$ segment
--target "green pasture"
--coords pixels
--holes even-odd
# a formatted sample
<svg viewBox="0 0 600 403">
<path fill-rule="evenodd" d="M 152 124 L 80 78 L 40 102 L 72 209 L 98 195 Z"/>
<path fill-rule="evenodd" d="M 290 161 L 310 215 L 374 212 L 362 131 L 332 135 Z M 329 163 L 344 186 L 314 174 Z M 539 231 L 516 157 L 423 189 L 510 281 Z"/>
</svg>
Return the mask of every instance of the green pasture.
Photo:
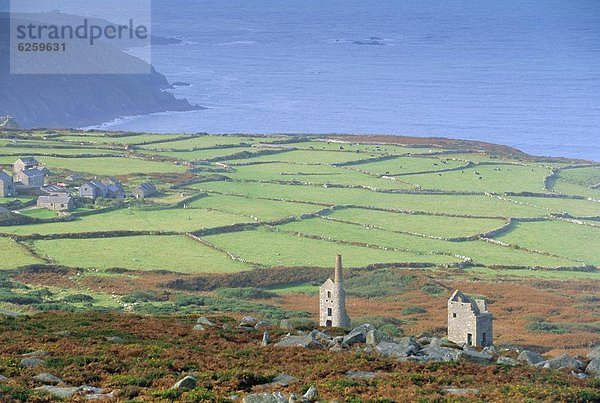
<svg viewBox="0 0 600 403">
<path fill-rule="evenodd" d="M 447 159 L 443 158 L 425 157 L 398 157 L 393 159 L 362 164 L 353 166 L 353 168 L 382 175 L 388 175 L 392 176 L 404 173 L 450 169 L 465 165 L 465 161 Z"/>
<path fill-rule="evenodd" d="M 116 150 L 93 148 L 51 148 L 11 147 L 0 147 L 0 155 L 13 155 L 15 160 L 22 156 L 27 156 L 33 152 L 37 158 L 42 158 L 37 156 L 42 155 L 63 155 L 67 156 L 86 155 L 101 155 L 105 154 L 124 155 L 126 153 L 122 150 Z"/>
<path fill-rule="evenodd" d="M 252 157 L 241 160 L 234 160 L 230 162 L 256 162 L 273 161 L 299 163 L 320 164 L 324 165 L 354 161 L 380 156 L 379 154 L 371 153 L 341 152 L 334 151 L 292 150 L 274 154 Z"/>
<path fill-rule="evenodd" d="M 25 249 L 9 238 L 0 238 L 0 269 L 13 269 L 32 264 L 41 263 L 38 259 L 33 256 Z"/>
<path fill-rule="evenodd" d="M 213 149 L 190 151 L 166 151 L 144 150 L 140 150 L 141 153 L 153 154 L 185 161 L 196 161 L 212 159 L 217 157 L 221 157 L 225 158 L 237 153 L 244 152 L 256 153 L 260 149 L 249 147 L 235 147 L 233 148 Z"/>
<path fill-rule="evenodd" d="M 307 183 L 320 184 L 348 185 L 353 186 L 368 186 L 381 189 L 415 189 L 415 187 L 400 181 L 389 179 L 382 179 L 350 169 L 336 167 L 323 165 L 307 165 L 284 163 L 270 163 L 264 164 L 237 166 L 233 167 L 233 173 L 227 173 L 226 175 L 234 179 L 241 180 L 261 180 L 294 181 Z"/>
<path fill-rule="evenodd" d="M 505 279 L 512 279 L 519 278 L 528 279 L 532 278 L 548 280 L 562 280 L 569 281 L 592 280 L 600 280 L 600 270 L 592 272 L 572 271 L 548 270 L 519 270 L 497 269 L 475 267 L 466 269 L 465 274 L 475 277 L 479 280 L 490 280 L 495 281 Z"/>
<path fill-rule="evenodd" d="M 591 187 L 600 184 L 600 165 L 595 167 L 591 167 L 570 169 L 564 169 L 559 171 L 559 177 L 565 180 L 575 184 L 587 187 Z"/>
<path fill-rule="evenodd" d="M 169 134 L 141 134 L 129 136 L 117 137 L 94 135 L 91 134 L 87 135 L 62 135 L 54 139 L 66 142 L 84 144 L 109 144 L 122 145 L 137 144 L 152 141 L 176 139 L 182 137 L 181 135 Z"/>
<path fill-rule="evenodd" d="M 194 207 L 216 209 L 224 212 L 241 214 L 248 217 L 255 217 L 259 220 L 266 221 L 270 221 L 305 214 L 312 213 L 321 209 L 322 207 L 308 204 L 263 200 L 251 199 L 243 197 L 212 194 L 207 197 L 204 197 L 190 204 Z"/>
<path fill-rule="evenodd" d="M 600 203 L 587 200 L 575 199 L 550 198 L 542 197 L 527 197 L 509 196 L 509 199 L 528 204 L 541 208 L 553 213 L 561 213 L 565 212 L 575 216 L 600 216 Z"/>
<path fill-rule="evenodd" d="M 438 264 L 454 262 L 459 260 L 450 256 L 428 255 L 420 255 L 409 252 L 399 252 L 351 245 L 306 238 L 264 229 L 259 229 L 240 232 L 230 233 L 204 237 L 209 242 L 247 260 L 269 266 L 309 266 L 329 268 L 333 268 L 336 254 L 343 254 L 346 267 L 361 267 L 376 263 L 434 263 Z"/>
<path fill-rule="evenodd" d="M 307 150 L 328 151 L 337 151 L 356 152 L 378 154 L 382 155 L 391 154 L 400 155 L 412 153 L 415 154 L 424 154 L 439 151 L 445 151 L 444 149 L 433 147 L 415 147 L 386 144 L 371 144 L 349 143 L 344 143 L 329 141 L 312 140 L 312 141 L 297 142 L 289 144 L 289 146 L 299 149 Z"/>
<path fill-rule="evenodd" d="M 506 220 L 496 219 L 482 219 L 424 215 L 405 214 L 353 208 L 349 209 L 338 210 L 329 215 L 332 218 L 378 227 L 388 230 L 395 231 L 404 231 L 432 236 L 449 238 L 469 236 L 487 232 L 500 227 L 506 223 Z"/>
<path fill-rule="evenodd" d="M 547 211 L 527 205 L 521 205 L 493 197 L 481 195 L 410 194 L 400 194 L 377 192 L 369 190 L 312 186 L 286 185 L 264 183 L 215 181 L 197 184 L 193 188 L 255 197 L 276 198 L 293 201 L 299 201 L 316 202 L 328 205 L 344 205 L 371 206 L 381 208 L 431 212 L 489 217 L 539 217 L 547 215 Z"/>
<path fill-rule="evenodd" d="M 508 233 L 502 235 L 496 238 L 506 243 L 515 244 L 532 249 L 544 251 L 574 259 L 593 265 L 600 267 L 600 255 L 599 251 L 600 239 L 600 228 L 585 225 L 581 225 L 559 220 L 552 220 L 541 222 L 530 222 L 518 223 L 515 228 Z"/>
<path fill-rule="evenodd" d="M 58 216 L 58 212 L 35 207 L 30 207 L 32 208 L 28 208 L 21 210 L 19 210 L 19 214 L 29 217 L 34 218 L 41 219 L 45 219 L 54 218 Z"/>
<path fill-rule="evenodd" d="M 139 148 L 149 150 L 188 150 L 198 148 L 206 148 L 227 145 L 250 144 L 262 142 L 274 142 L 280 139 L 279 138 L 273 137 L 266 137 L 256 136 L 252 137 L 240 136 L 228 136 L 206 135 L 200 135 L 189 139 L 185 139 L 161 143 L 144 145 Z"/>
<path fill-rule="evenodd" d="M 320 218 L 315 218 L 278 226 L 279 229 L 352 242 L 360 242 L 392 248 L 405 249 L 419 253 L 426 253 L 433 252 L 449 254 L 471 258 L 477 264 L 482 264 L 487 266 L 495 265 L 558 267 L 579 265 L 573 260 L 543 255 L 493 244 L 480 240 L 465 242 L 453 242 L 397 233 L 376 229 L 371 229 L 356 225 L 336 222 Z"/>
<path fill-rule="evenodd" d="M 72 221 L 0 227 L 0 233 L 4 233 L 20 235 L 28 235 L 37 234 L 41 235 L 71 233 L 103 232 L 116 231 L 153 231 L 176 232 L 191 232 L 206 228 L 230 225 L 241 222 L 249 222 L 253 220 L 236 215 L 218 211 L 202 209 L 164 209 L 156 210 L 130 208 L 80 217 Z"/>
<path fill-rule="evenodd" d="M 550 169 L 530 166 L 510 165 L 484 165 L 468 168 L 463 170 L 439 173 L 405 175 L 402 179 L 426 189 L 431 189 L 455 191 L 493 192 L 497 193 L 510 192 L 521 192 L 525 191 L 543 193 L 545 192 L 543 185 L 544 177 L 550 173 Z"/>
<path fill-rule="evenodd" d="M 47 256 L 57 263 L 71 267 L 106 269 L 111 268 L 123 268 L 147 271 L 160 270 L 166 270 L 184 273 L 204 273 L 237 272 L 250 269 L 249 265 L 230 259 L 226 254 L 222 253 L 184 236 L 135 236 L 127 237 L 88 239 L 66 239 L 35 241 L 34 246 L 41 255 Z"/>
<path fill-rule="evenodd" d="M 140 159 L 111 157 L 85 158 L 71 158 L 49 157 L 44 156 L 37 158 L 40 163 L 49 168 L 53 173 L 57 170 L 65 170 L 102 176 L 116 176 L 127 175 L 135 173 L 153 174 L 170 173 L 182 173 L 186 171 L 186 167 L 177 165 L 172 163 L 149 161 Z M 14 157 L 0 157 L 0 164 L 11 164 L 15 161 Z"/>
<path fill-rule="evenodd" d="M 0 205 L 4 205 L 8 204 L 17 200 L 22 201 L 20 202 L 25 203 L 31 200 L 33 198 L 31 197 L 24 196 L 20 196 L 18 197 L 0 197 Z"/>
<path fill-rule="evenodd" d="M 554 183 L 551 189 L 555 192 L 570 195 L 582 196 L 588 198 L 592 198 L 600 201 L 600 189 L 595 189 L 578 184 L 573 183 L 563 179 L 557 179 Z"/>
</svg>

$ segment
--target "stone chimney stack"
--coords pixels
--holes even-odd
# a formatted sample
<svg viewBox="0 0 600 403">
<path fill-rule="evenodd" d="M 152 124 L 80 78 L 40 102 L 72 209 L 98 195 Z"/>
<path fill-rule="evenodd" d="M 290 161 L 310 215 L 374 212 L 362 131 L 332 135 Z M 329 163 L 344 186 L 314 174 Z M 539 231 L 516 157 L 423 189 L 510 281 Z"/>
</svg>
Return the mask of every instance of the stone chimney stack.
<svg viewBox="0 0 600 403">
<path fill-rule="evenodd" d="M 334 276 L 334 281 L 336 285 L 342 285 L 343 281 L 342 257 L 340 254 L 337 254 L 336 259 L 335 271 Z"/>
</svg>

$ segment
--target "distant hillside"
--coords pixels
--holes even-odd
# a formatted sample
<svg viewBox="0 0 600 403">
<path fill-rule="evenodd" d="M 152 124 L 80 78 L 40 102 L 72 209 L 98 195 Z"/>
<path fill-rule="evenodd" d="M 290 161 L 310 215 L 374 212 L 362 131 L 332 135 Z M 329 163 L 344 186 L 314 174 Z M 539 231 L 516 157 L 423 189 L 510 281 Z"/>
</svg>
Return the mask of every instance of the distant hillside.
<svg viewBox="0 0 600 403">
<path fill-rule="evenodd" d="M 0 14 L 0 75 L 2 79 L 0 86 L 0 115 L 11 115 L 23 127 L 76 127 L 96 124 L 123 116 L 145 114 L 166 111 L 180 111 L 198 109 L 186 100 L 176 99 L 174 95 L 164 90 L 172 87 L 165 77 L 152 69 L 152 74 L 146 75 L 9 75 L 9 21 L 6 14 Z M 105 46 L 101 49 L 107 54 L 105 60 L 109 60 L 113 63 L 144 63 L 138 59 L 110 46 Z"/>
</svg>

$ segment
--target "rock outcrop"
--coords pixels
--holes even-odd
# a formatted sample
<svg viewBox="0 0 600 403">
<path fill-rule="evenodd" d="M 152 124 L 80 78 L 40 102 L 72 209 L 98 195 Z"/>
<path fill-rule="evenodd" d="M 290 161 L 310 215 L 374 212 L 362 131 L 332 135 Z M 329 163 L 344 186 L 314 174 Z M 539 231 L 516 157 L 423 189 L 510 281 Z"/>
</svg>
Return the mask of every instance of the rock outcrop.
<svg viewBox="0 0 600 403">
<path fill-rule="evenodd" d="M 11 116 L 0 116 L 0 130 L 3 129 L 15 130 L 20 128 L 13 117 Z"/>
</svg>

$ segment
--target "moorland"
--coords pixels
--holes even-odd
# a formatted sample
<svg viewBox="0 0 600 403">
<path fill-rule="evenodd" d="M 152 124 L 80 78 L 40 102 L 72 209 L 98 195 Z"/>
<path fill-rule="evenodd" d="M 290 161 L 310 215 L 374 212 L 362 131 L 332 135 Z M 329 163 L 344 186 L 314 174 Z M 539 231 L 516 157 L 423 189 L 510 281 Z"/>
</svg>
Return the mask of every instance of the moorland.
<svg viewBox="0 0 600 403">
<path fill-rule="evenodd" d="M 317 318 L 319 286 L 331 274 L 336 253 L 344 256 L 348 309 L 353 322 L 392 325 L 396 334 L 445 336 L 446 300 L 455 289 L 486 299 L 495 318 L 495 342 L 529 346 L 548 355 L 585 353 L 598 342 L 600 303 L 600 248 L 600 162 L 531 156 L 507 147 L 477 142 L 374 136 L 291 136 L 163 134 L 62 130 L 17 130 L 0 132 L 0 167 L 9 173 L 16 158 L 32 156 L 51 171 L 47 183 L 64 185 L 74 196 L 86 180 L 115 177 L 123 183 L 128 195 L 124 200 L 76 198 L 76 208 L 66 214 L 37 208 L 33 195 L 0 199 L 0 205 L 8 210 L 0 223 L 0 309 L 17 314 L 42 314 L 36 321 L 51 321 L 52 316 L 72 312 L 65 323 L 80 320 L 81 312 L 103 312 L 183 318 L 193 315 L 254 315 L 271 320 L 290 318 Z M 134 187 L 148 181 L 156 184 L 158 194 L 141 200 L 129 196 Z M 156 376 L 155 388 L 164 387 L 172 375 Z M 11 362 L 4 361 L 0 370 L 11 371 Z M 66 178 L 79 173 L 73 182 Z"/>
</svg>

